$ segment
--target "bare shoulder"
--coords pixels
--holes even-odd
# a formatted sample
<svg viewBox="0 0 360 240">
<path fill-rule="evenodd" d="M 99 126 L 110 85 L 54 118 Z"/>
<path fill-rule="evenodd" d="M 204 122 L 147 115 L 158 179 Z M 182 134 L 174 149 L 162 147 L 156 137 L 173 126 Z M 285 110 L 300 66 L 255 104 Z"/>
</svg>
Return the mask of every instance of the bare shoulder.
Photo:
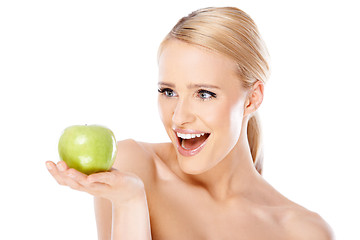
<svg viewBox="0 0 360 240">
<path fill-rule="evenodd" d="M 113 167 L 122 171 L 134 173 L 144 180 L 151 178 L 154 172 L 154 166 L 153 155 L 146 146 L 146 143 L 139 142 L 132 139 L 125 139 L 127 140 L 118 141 L 117 145 L 118 149 L 116 159 Z"/>
<path fill-rule="evenodd" d="M 132 139 L 127 139 L 118 142 L 117 144 L 118 150 L 115 162 L 113 167 L 121 171 L 128 172 L 135 174 L 139 177 L 144 181 L 145 185 L 151 186 L 155 179 L 159 177 L 159 176 L 168 175 L 169 169 L 168 169 L 166 161 L 171 158 L 172 151 L 172 147 L 171 143 L 148 143 L 144 142 L 136 141 Z"/>
<path fill-rule="evenodd" d="M 289 239 L 298 240 L 333 240 L 334 238 L 331 227 L 327 224 L 325 220 L 318 214 L 301 207 L 296 207 L 288 210 L 284 222 L 285 229 L 289 236 Z"/>
</svg>

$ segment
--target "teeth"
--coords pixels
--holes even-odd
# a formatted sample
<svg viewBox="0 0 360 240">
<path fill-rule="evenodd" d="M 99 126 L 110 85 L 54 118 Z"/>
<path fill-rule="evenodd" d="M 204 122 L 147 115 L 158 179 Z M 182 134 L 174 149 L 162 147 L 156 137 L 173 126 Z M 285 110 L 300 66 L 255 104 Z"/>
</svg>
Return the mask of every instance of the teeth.
<svg viewBox="0 0 360 240">
<path fill-rule="evenodd" d="M 197 134 L 184 134 L 177 132 L 177 136 L 183 139 L 189 139 L 197 137 L 200 137 L 205 135 L 205 133 Z"/>
</svg>

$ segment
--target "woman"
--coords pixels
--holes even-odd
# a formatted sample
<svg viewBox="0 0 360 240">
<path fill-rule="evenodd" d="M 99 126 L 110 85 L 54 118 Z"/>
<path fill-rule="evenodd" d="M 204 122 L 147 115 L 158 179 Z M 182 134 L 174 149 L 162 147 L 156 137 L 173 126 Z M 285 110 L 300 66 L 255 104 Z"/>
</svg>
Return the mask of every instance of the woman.
<svg viewBox="0 0 360 240">
<path fill-rule="evenodd" d="M 48 169 L 60 184 L 69 186 L 74 189 L 87 192 L 95 196 L 95 208 L 99 239 L 242 239 L 306 239 L 323 240 L 332 239 L 330 228 L 320 216 L 307 210 L 284 197 L 271 186 L 261 177 L 262 163 L 261 138 L 258 119 L 256 112 L 263 100 L 264 86 L 269 74 L 266 48 L 253 21 L 247 14 L 236 8 L 207 8 L 196 11 L 181 19 L 163 41 L 159 49 L 158 62 L 159 66 L 158 99 L 160 116 L 172 143 L 154 144 L 127 140 L 118 142 L 118 155 L 112 171 L 87 176 L 73 169 L 69 169 L 64 162 L 55 163 L 47 162 Z"/>
</svg>

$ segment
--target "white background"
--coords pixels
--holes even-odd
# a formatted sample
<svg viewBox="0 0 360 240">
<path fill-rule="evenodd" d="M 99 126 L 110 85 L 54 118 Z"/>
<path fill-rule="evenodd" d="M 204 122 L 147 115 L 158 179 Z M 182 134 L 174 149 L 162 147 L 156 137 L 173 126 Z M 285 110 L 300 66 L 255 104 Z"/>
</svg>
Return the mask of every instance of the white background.
<svg viewBox="0 0 360 240">
<path fill-rule="evenodd" d="M 266 42 L 272 58 L 272 75 L 266 87 L 264 101 L 260 109 L 265 140 L 265 159 L 264 178 L 288 198 L 319 214 L 331 225 L 338 239 L 360 239 L 359 226 L 359 146 L 360 122 L 359 111 L 360 17 L 356 1 L 259 1 L 253 0 L 223 1 L 125 1 L 35 0 L 29 1 L 5 0 L 0 2 L 0 179 L 0 239 L 96 239 L 96 229 L 91 196 L 57 185 L 45 168 L 45 160 L 58 161 L 57 144 L 61 132 L 65 127 L 76 124 L 102 124 L 112 129 L 118 140 L 132 138 L 140 141 L 161 142 L 168 140 L 158 115 L 157 104 L 157 69 L 156 56 L 158 45 L 177 20 L 198 8 L 212 6 L 235 6 L 247 12 L 256 22 Z"/>
</svg>

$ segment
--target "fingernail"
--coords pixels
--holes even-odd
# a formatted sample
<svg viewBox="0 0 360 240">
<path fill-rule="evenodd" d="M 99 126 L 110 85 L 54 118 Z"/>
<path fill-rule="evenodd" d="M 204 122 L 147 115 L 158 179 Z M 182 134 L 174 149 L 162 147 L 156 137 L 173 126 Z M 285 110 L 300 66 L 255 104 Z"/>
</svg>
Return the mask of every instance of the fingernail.
<svg viewBox="0 0 360 240">
<path fill-rule="evenodd" d="M 57 165 L 59 170 L 62 171 L 66 170 L 65 169 L 65 167 L 61 164 L 59 164 Z"/>
<path fill-rule="evenodd" d="M 48 170 L 52 170 L 52 167 L 50 163 L 46 163 L 46 166 Z"/>
</svg>

